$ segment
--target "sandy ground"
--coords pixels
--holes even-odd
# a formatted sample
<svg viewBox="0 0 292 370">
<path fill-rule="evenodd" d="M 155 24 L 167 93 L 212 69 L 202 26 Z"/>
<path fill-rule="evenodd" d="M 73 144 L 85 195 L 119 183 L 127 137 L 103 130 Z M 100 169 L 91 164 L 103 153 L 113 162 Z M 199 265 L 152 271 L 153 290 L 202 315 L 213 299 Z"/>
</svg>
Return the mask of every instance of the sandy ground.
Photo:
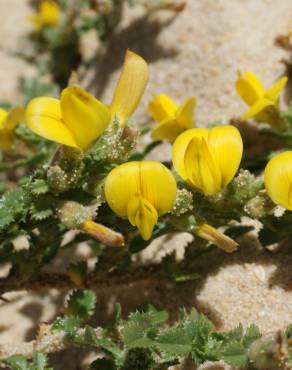
<svg viewBox="0 0 292 370">
<path fill-rule="evenodd" d="M 288 55 L 274 44 L 275 37 L 292 30 L 292 0 L 203 0 L 189 0 L 186 10 L 174 18 L 168 11 L 146 17 L 141 8 L 128 11 L 119 32 L 112 36 L 107 47 L 101 50 L 97 57 L 97 67 L 86 75 L 85 84 L 100 97 L 109 102 L 126 47 L 128 47 L 144 56 L 150 64 L 150 83 L 136 118 L 140 121 L 146 119 L 145 108 L 152 94 L 164 92 L 180 101 L 190 95 L 196 95 L 198 104 L 197 119 L 199 125 L 237 115 L 244 110 L 244 106 L 235 95 L 234 82 L 238 70 L 251 69 L 262 77 L 263 82 L 268 85 L 284 73 L 284 65 L 280 62 Z M 122 301 L 127 312 L 151 297 L 153 303 L 172 310 L 174 318 L 178 305 L 196 306 L 209 315 L 218 329 L 228 329 L 241 322 L 245 325 L 255 322 L 264 332 L 282 329 L 292 321 L 292 292 L 291 257 L 288 246 L 277 255 L 261 251 L 254 240 L 246 239 L 241 242 L 240 251 L 231 256 L 221 253 L 214 249 L 208 257 L 202 259 L 198 265 L 199 279 L 183 286 L 169 286 L 136 284 L 108 293 L 98 292 L 98 310 L 95 320 L 97 324 L 103 323 L 112 316 L 115 301 Z M 8 304 L 0 302 L 0 342 L 19 342 L 32 339 L 36 332 L 38 321 L 50 321 L 62 307 L 65 294 L 54 291 L 44 291 L 39 294 L 15 293 L 6 296 L 12 301 Z M 25 17 L 29 11 L 25 0 L 0 0 L 0 14 L 4 14 L 0 26 L 0 100 L 14 100 L 19 98 L 18 77 L 32 73 L 32 69 L 11 54 L 19 44 L 18 38 L 28 27 Z M 58 363 L 70 360 L 69 369 L 80 369 L 71 363 L 81 363 L 85 354 L 79 351 L 73 354 L 65 352 L 55 357 L 54 362 Z M 166 245 L 166 250 L 158 253 L 166 253 L 185 242 L 186 236 L 180 236 Z M 153 254 L 149 248 L 148 256 Z M 110 305 L 105 304 L 110 298 Z"/>
</svg>

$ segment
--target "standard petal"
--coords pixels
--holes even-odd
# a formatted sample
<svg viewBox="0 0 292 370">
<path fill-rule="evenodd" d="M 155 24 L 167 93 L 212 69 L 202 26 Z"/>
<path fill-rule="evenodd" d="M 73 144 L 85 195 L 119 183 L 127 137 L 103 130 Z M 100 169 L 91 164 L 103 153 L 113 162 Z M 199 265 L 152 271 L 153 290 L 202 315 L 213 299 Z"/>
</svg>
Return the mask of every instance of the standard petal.
<svg viewBox="0 0 292 370">
<path fill-rule="evenodd" d="M 218 126 L 211 129 L 208 142 L 211 149 L 218 165 L 220 169 L 221 175 L 221 187 L 224 187 L 232 180 L 238 169 L 241 161 L 243 150 L 243 144 L 241 136 L 237 128 L 233 126 L 229 125 L 221 125 L 223 126 Z"/>
<path fill-rule="evenodd" d="M 247 120 L 256 116 L 260 113 L 262 112 L 268 107 L 275 104 L 272 101 L 264 98 L 260 98 L 255 104 L 251 106 L 251 108 L 242 115 L 241 119 L 243 120 Z"/>
<path fill-rule="evenodd" d="M 107 127 L 110 121 L 110 113 L 109 108 L 99 101 L 94 97 L 81 88 L 76 86 L 65 88 L 61 95 L 61 113 L 65 124 L 72 133 L 76 142 L 80 148 L 85 149 L 98 137 L 100 136 Z"/>
<path fill-rule="evenodd" d="M 292 151 L 287 151 L 273 157 L 268 163 L 265 169 L 264 176 L 265 186 L 268 194 L 273 202 L 284 207 L 289 210 L 292 210 Z"/>
<path fill-rule="evenodd" d="M 260 81 L 257 78 L 254 73 L 250 71 L 247 71 L 242 74 L 240 74 L 238 79 L 236 82 L 236 89 L 239 95 L 248 105 L 252 105 L 259 99 L 264 96 L 265 91 L 264 87 Z"/>
<path fill-rule="evenodd" d="M 167 118 L 155 126 L 152 131 L 152 138 L 156 140 L 167 140 L 171 142 L 171 144 L 182 131 L 183 131 L 176 121 L 175 117 L 170 117 L 172 118 Z"/>
<path fill-rule="evenodd" d="M 279 95 L 286 85 L 288 81 L 288 77 L 286 76 L 276 82 L 271 88 L 267 90 L 265 94 L 265 98 L 269 99 L 275 102 L 278 100 Z"/>
<path fill-rule="evenodd" d="M 173 145 L 172 152 L 172 159 L 174 167 L 176 171 L 180 176 L 182 179 L 186 180 L 187 176 L 186 174 L 184 160 L 185 152 L 191 140 L 195 137 L 203 137 L 208 138 L 208 129 L 206 128 L 193 128 L 195 129 L 190 129 L 184 132 L 178 136 Z"/>
<path fill-rule="evenodd" d="M 129 118 L 135 111 L 140 101 L 146 87 L 148 79 L 148 66 L 144 59 L 138 55 L 130 51 L 127 51 L 122 71 L 118 82 L 115 91 L 110 109 L 112 117 L 117 117 L 121 126 L 125 126 Z"/>
<path fill-rule="evenodd" d="M 154 226 L 157 222 L 158 218 L 158 214 L 156 210 L 151 203 L 144 198 L 140 196 L 136 196 L 131 198 L 128 204 L 128 217 L 131 224 L 139 229 L 141 235 L 144 240 L 149 240 L 152 234 Z"/>
<path fill-rule="evenodd" d="M 144 198 L 150 202 L 157 211 L 159 215 L 167 213 L 172 207 L 175 201 L 177 188 L 175 179 L 173 175 L 169 170 L 169 169 L 159 162 L 153 161 L 144 161 L 140 163 L 140 174 L 141 194 Z"/>
<path fill-rule="evenodd" d="M 178 124 L 179 124 L 182 130 L 186 130 L 192 128 L 194 125 L 194 116 L 193 118 L 195 108 L 196 106 L 196 101 L 195 97 L 193 97 L 186 99 L 186 100 L 179 108 L 176 114 Z"/>
<path fill-rule="evenodd" d="M 156 96 L 155 97 L 149 104 L 149 110 L 153 119 L 159 122 L 163 121 L 167 118 L 174 117 L 178 108 L 174 101 L 166 95 L 165 94 L 161 94 Z"/>
<path fill-rule="evenodd" d="M 25 116 L 26 122 L 28 126 L 34 133 L 47 139 L 65 145 L 73 147 L 78 147 L 74 137 L 69 129 L 67 128 L 62 119 L 60 107 L 60 101 L 56 99 L 52 98 L 44 97 L 39 97 L 31 100 L 26 109 Z"/>
<path fill-rule="evenodd" d="M 210 149 L 208 144 L 206 138 L 202 137 L 193 137 L 186 149 L 184 159 L 185 169 L 188 181 L 195 187 L 201 191 L 204 195 L 208 196 L 213 195 L 220 191 L 222 182 L 221 177 L 220 168 L 218 167 L 217 160 L 214 156 Z"/>
<path fill-rule="evenodd" d="M 140 195 L 140 162 L 133 161 L 121 165 L 112 170 L 107 177 L 105 183 L 105 194 L 106 200 L 109 205 L 113 211 L 122 217 L 126 217 L 128 213 L 127 214 L 128 204 L 130 199 L 135 196 Z"/>
</svg>

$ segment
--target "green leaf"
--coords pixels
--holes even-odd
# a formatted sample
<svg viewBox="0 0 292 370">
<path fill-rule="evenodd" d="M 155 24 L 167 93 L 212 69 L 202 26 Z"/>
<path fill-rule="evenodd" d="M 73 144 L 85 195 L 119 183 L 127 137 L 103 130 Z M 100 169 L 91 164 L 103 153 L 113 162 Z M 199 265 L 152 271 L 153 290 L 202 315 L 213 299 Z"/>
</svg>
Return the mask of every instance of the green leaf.
<svg viewBox="0 0 292 370">
<path fill-rule="evenodd" d="M 232 330 L 229 331 L 224 333 L 225 338 L 230 342 L 237 341 L 241 341 L 243 336 L 243 328 L 242 324 L 239 324 L 237 327 Z"/>
<path fill-rule="evenodd" d="M 145 348 L 150 347 L 154 345 L 154 339 L 157 333 L 157 328 L 168 320 L 168 315 L 166 311 L 158 311 L 152 306 L 148 306 L 148 311 L 142 312 L 137 311 L 131 314 L 128 321 L 124 323 L 124 326 L 121 332 L 123 339 L 125 343 L 128 348 Z"/>
<path fill-rule="evenodd" d="M 192 348 L 192 343 L 190 338 L 182 328 L 172 328 L 165 331 L 157 336 L 156 341 L 156 345 L 159 350 L 168 354 L 176 356 L 187 356 L 191 352 Z"/>
<path fill-rule="evenodd" d="M 17 190 L 14 190 L 3 195 L 0 199 L 0 230 L 8 226 L 15 221 L 23 219 L 27 212 L 29 204 L 30 199 L 28 193 L 21 189 Z"/>
<path fill-rule="evenodd" d="M 34 366 L 33 370 L 50 370 L 46 367 L 48 363 L 47 357 L 46 355 L 40 352 L 35 352 L 33 359 L 33 366 Z"/>
<path fill-rule="evenodd" d="M 258 327 L 256 325 L 252 324 L 246 329 L 246 330 L 245 334 L 243 338 L 243 344 L 245 348 L 248 348 L 253 342 L 261 337 L 261 334 Z"/>
<path fill-rule="evenodd" d="M 35 179 L 31 184 L 31 190 L 32 194 L 36 195 L 37 196 L 43 194 L 45 194 L 49 191 L 49 187 L 45 180 L 41 179 Z"/>
<path fill-rule="evenodd" d="M 211 321 L 204 315 L 199 313 L 193 308 L 183 324 L 184 329 L 188 334 L 195 346 L 199 347 L 203 347 L 207 340 L 213 329 L 213 325 Z"/>
<path fill-rule="evenodd" d="M 4 362 L 14 370 L 29 370 L 28 363 L 25 357 L 21 355 L 13 355 L 6 359 Z"/>
<path fill-rule="evenodd" d="M 77 316 L 84 320 L 86 320 L 90 318 L 93 314 L 95 309 L 96 301 L 96 296 L 94 292 L 90 290 L 76 290 L 72 292 L 67 303 L 67 307 L 65 309 L 65 313 L 68 314 Z"/>
<path fill-rule="evenodd" d="M 239 342 L 233 342 L 226 346 L 222 354 L 222 359 L 226 362 L 232 365 L 242 367 L 242 368 L 246 367 L 246 366 L 248 362 L 248 358 L 246 352 L 246 350 L 243 345 Z"/>
<path fill-rule="evenodd" d="M 131 322 L 126 325 L 122 331 L 123 340 L 125 344 L 128 348 L 145 348 L 153 346 L 155 343 L 153 340 L 147 337 L 147 330 L 145 330 L 140 324 L 133 322 Z"/>
<path fill-rule="evenodd" d="M 75 332 L 77 328 L 81 325 L 82 320 L 77 316 L 67 315 L 63 316 L 65 317 L 58 317 L 53 324 L 53 330 L 64 331 L 71 334 Z"/>
</svg>

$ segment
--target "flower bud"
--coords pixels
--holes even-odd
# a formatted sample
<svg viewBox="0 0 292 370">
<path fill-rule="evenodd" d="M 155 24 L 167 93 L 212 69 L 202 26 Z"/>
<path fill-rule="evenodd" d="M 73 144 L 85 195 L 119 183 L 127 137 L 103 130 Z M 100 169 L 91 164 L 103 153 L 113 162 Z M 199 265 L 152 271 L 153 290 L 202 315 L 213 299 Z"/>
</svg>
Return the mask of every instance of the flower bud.
<svg viewBox="0 0 292 370">
<path fill-rule="evenodd" d="M 210 225 L 206 224 L 200 224 L 196 230 L 196 234 L 203 239 L 207 241 L 209 241 L 215 245 L 219 248 L 229 253 L 233 252 L 237 249 L 238 245 L 235 241 L 230 238 L 217 229 L 216 229 Z"/>
</svg>

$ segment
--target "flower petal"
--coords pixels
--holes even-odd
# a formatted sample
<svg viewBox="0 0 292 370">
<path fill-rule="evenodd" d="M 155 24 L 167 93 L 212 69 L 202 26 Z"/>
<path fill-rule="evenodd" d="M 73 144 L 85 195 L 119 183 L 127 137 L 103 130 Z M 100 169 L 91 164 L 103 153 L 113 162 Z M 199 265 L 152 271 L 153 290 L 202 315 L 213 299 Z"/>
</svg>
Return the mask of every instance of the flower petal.
<svg viewBox="0 0 292 370">
<path fill-rule="evenodd" d="M 195 97 L 191 97 L 187 99 L 186 99 L 184 103 L 180 106 L 176 114 L 177 120 L 183 131 L 184 130 L 189 129 L 193 127 L 194 120 L 193 116 L 196 105 L 196 101 Z"/>
<path fill-rule="evenodd" d="M 149 240 L 152 234 L 154 226 L 157 222 L 158 218 L 158 214 L 156 210 L 150 202 L 140 196 L 136 196 L 131 198 L 128 204 L 128 217 L 131 224 L 139 229 L 141 235 L 144 240 Z"/>
<path fill-rule="evenodd" d="M 117 214 L 122 217 L 126 217 L 128 213 L 128 203 L 131 198 L 140 194 L 140 162 L 133 162 L 135 161 L 125 163 L 113 169 L 108 175 L 105 182 L 105 187 L 104 189 L 107 202 L 113 211 Z"/>
<path fill-rule="evenodd" d="M 182 179 L 186 180 L 187 177 L 185 169 L 184 156 L 185 158 L 185 152 L 191 140 L 195 137 L 201 138 L 202 137 L 208 138 L 208 129 L 206 128 L 193 128 L 195 129 L 190 129 L 184 132 L 178 136 L 173 145 L 172 152 L 172 159 L 174 167 L 176 171 L 180 176 Z"/>
<path fill-rule="evenodd" d="M 8 112 L 2 108 L 0 108 L 0 130 L 6 128 L 5 125 L 6 125 L 6 121 L 8 114 Z"/>
<path fill-rule="evenodd" d="M 28 127 L 36 134 L 45 138 L 61 144 L 77 148 L 78 146 L 73 135 L 69 129 L 67 128 L 62 119 L 60 105 L 60 101 L 56 99 L 52 98 L 44 97 L 39 97 L 31 100 L 26 109 L 25 116 Z"/>
<path fill-rule="evenodd" d="M 40 6 L 40 13 L 39 13 L 41 20 L 42 24 L 46 26 L 55 26 L 59 23 L 61 10 L 57 3 L 51 0 L 43 0 Z"/>
<path fill-rule="evenodd" d="M 269 99 L 275 102 L 276 102 L 279 96 L 279 95 L 284 88 L 288 81 L 288 77 L 286 76 L 276 82 L 271 88 L 267 90 L 265 94 L 265 98 Z"/>
<path fill-rule="evenodd" d="M 251 106 L 251 108 L 242 115 L 241 119 L 243 120 L 247 120 L 258 115 L 258 114 L 262 112 L 268 107 L 275 104 L 270 100 L 268 100 L 264 98 L 260 98 L 255 104 Z"/>
<path fill-rule="evenodd" d="M 238 79 L 236 82 L 236 89 L 239 95 L 248 105 L 252 105 L 259 99 L 264 96 L 265 91 L 264 87 L 253 72 L 249 71 L 247 71 L 242 74 L 240 74 Z"/>
<path fill-rule="evenodd" d="M 167 118 L 174 117 L 175 114 L 178 108 L 174 101 L 166 95 L 164 94 L 160 94 L 155 97 L 149 104 L 149 110 L 154 120 L 160 122 L 166 119 Z"/>
<path fill-rule="evenodd" d="M 6 121 L 5 128 L 11 130 L 12 130 L 20 123 L 25 120 L 24 119 L 25 112 L 24 108 L 20 107 L 15 107 L 11 109 L 7 116 Z"/>
<path fill-rule="evenodd" d="M 169 170 L 169 169 L 159 162 L 153 161 L 141 161 L 140 164 L 140 177 L 141 195 L 154 206 L 160 216 L 161 215 L 167 213 L 172 207 L 175 201 L 177 188 L 175 179 L 173 175 Z"/>
<path fill-rule="evenodd" d="M 214 158 L 213 154 L 210 149 L 205 137 L 193 137 L 193 138 L 188 145 L 185 152 L 184 161 L 187 178 L 192 185 L 200 190 L 204 194 L 208 196 L 216 194 L 221 188 L 221 175 L 220 170 L 217 163 L 217 158 Z"/>
<path fill-rule="evenodd" d="M 287 151 L 273 157 L 268 163 L 265 169 L 264 176 L 265 186 L 268 194 L 273 202 L 284 207 L 289 210 L 292 210 L 292 151 Z"/>
<path fill-rule="evenodd" d="M 74 136 L 75 140 L 80 148 L 85 149 L 98 137 L 100 136 L 107 127 L 110 121 L 110 113 L 108 107 L 99 101 L 93 96 L 81 88 L 76 86 L 72 86 L 63 90 L 61 96 L 61 113 L 65 124 Z"/>
<path fill-rule="evenodd" d="M 176 120 L 175 117 L 170 117 L 172 118 L 167 118 L 158 124 L 153 128 L 152 133 L 151 135 L 153 139 L 158 140 L 167 140 L 171 142 L 173 142 L 179 134 L 183 131 Z"/>
<path fill-rule="evenodd" d="M 238 169 L 241 161 L 243 150 L 243 144 L 242 139 L 240 133 L 236 127 L 229 125 L 225 125 L 212 128 L 209 135 L 209 144 L 212 150 L 213 154 L 220 169 L 221 175 L 221 187 L 224 187 L 232 180 Z"/>
<path fill-rule="evenodd" d="M 138 55 L 130 51 L 127 51 L 122 71 L 118 82 L 115 91 L 110 109 L 112 118 L 116 116 L 121 126 L 125 126 L 130 116 L 133 114 L 137 107 L 145 90 L 148 79 L 148 66 L 144 59 Z"/>
</svg>

